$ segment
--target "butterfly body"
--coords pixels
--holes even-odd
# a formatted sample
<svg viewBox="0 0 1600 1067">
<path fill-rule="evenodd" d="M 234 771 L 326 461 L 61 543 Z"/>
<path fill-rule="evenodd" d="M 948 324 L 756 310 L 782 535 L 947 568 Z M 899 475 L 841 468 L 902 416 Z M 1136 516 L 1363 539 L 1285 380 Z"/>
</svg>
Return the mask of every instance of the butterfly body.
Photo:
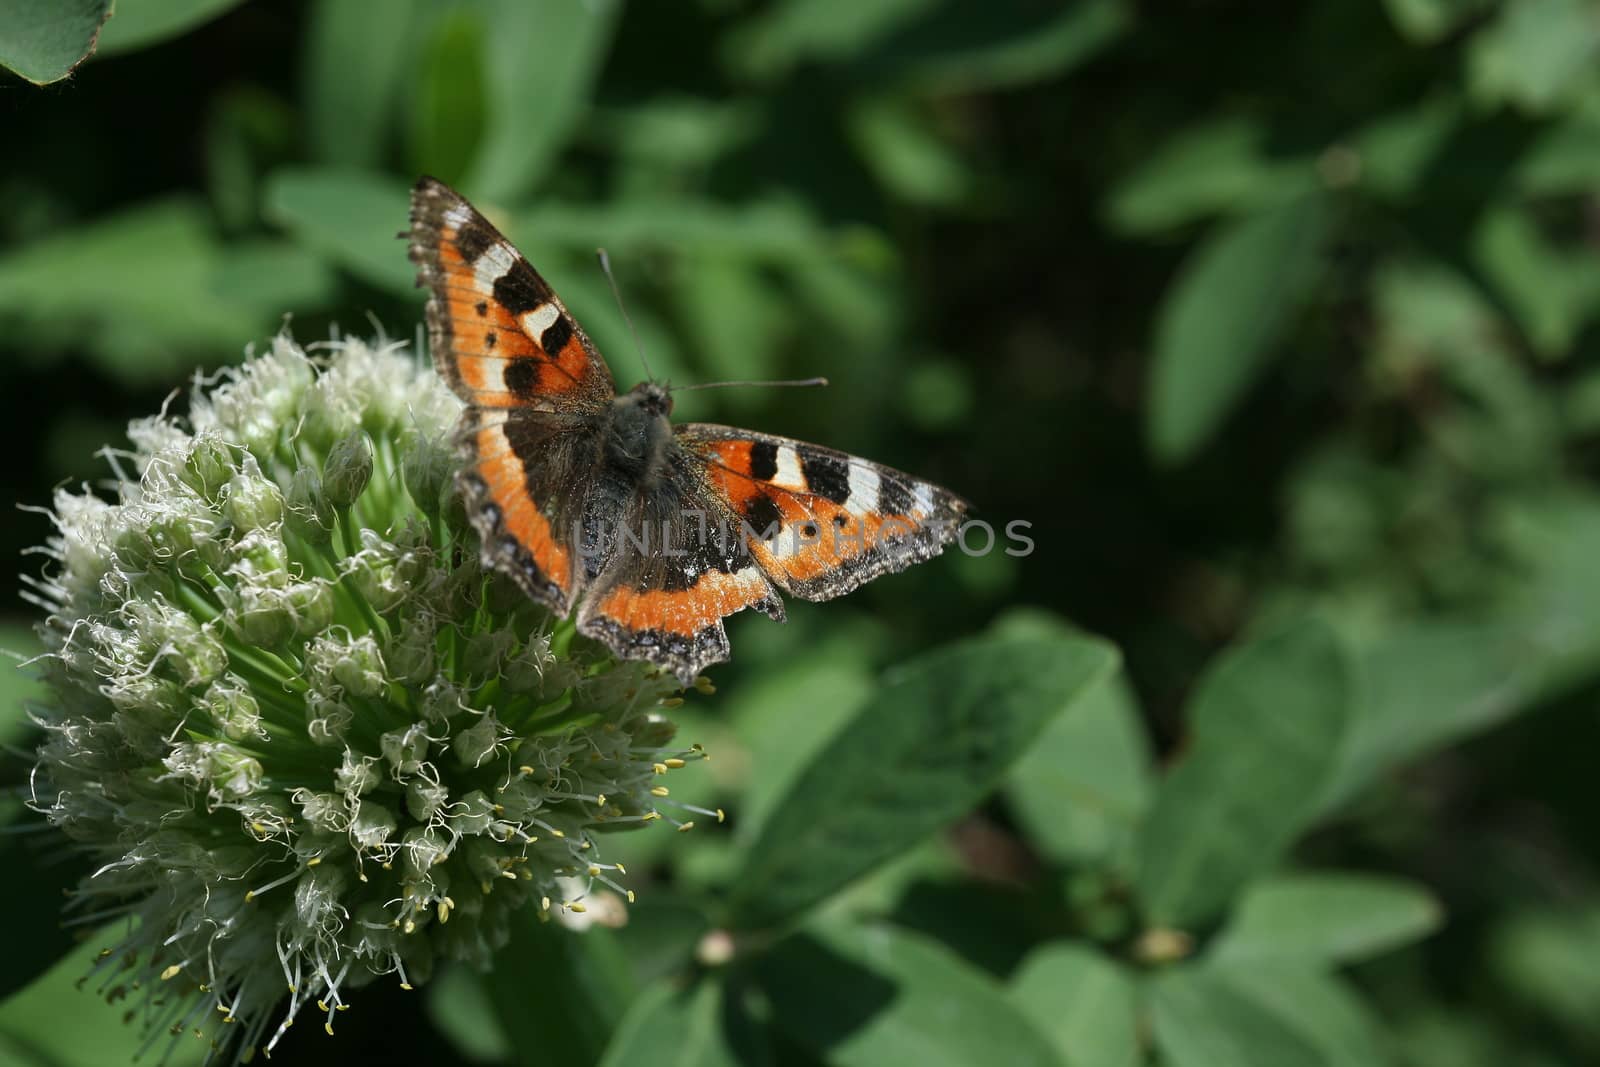
<svg viewBox="0 0 1600 1067">
<path fill-rule="evenodd" d="M 511 576 L 528 595 L 562 616 L 575 611 L 580 632 L 604 642 L 620 656 L 649 660 L 689 682 L 704 666 L 729 658 L 722 617 L 750 607 L 783 620 L 782 593 L 819 601 L 847 593 L 865 581 L 937 554 L 952 538 L 967 505 L 949 492 L 869 461 L 805 443 L 723 426 L 671 423 L 671 393 L 652 381 L 619 395 L 598 352 L 547 284 L 491 224 L 449 187 L 425 177 L 412 192 L 411 256 L 430 295 L 427 311 L 432 355 L 445 381 L 468 403 L 460 424 L 461 489 L 486 562 Z"/>
</svg>

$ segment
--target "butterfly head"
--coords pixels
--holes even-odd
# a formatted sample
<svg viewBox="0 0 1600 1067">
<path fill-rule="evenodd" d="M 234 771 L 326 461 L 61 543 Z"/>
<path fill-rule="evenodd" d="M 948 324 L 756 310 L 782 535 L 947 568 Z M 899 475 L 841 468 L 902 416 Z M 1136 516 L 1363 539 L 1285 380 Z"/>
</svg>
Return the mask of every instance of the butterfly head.
<svg viewBox="0 0 1600 1067">
<path fill-rule="evenodd" d="M 670 415 L 672 408 L 671 392 L 663 385 L 650 380 L 639 384 L 626 394 L 619 396 L 616 403 L 620 406 L 635 408 L 640 416 L 665 418 Z"/>
</svg>

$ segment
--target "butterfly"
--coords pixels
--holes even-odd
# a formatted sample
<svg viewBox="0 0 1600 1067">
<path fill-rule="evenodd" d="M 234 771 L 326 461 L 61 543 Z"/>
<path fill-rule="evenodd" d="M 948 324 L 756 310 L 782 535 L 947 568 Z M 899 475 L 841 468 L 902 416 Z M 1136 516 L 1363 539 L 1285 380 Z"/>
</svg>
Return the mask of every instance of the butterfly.
<svg viewBox="0 0 1600 1067">
<path fill-rule="evenodd" d="M 466 404 L 457 433 L 462 465 L 456 480 L 487 565 L 508 574 L 531 598 L 563 617 L 575 612 L 578 631 L 605 644 L 620 658 L 647 660 L 689 684 L 704 667 L 730 658 L 723 617 L 748 608 L 784 620 L 783 594 L 819 602 L 848 593 L 870 579 L 937 555 L 955 536 L 968 504 L 942 488 L 867 460 L 799 441 L 719 425 L 671 423 L 672 393 L 652 380 L 619 395 L 599 352 L 550 287 L 509 241 L 456 191 L 425 176 L 412 189 L 409 254 L 429 295 L 426 313 L 432 359 L 445 382 Z"/>
</svg>

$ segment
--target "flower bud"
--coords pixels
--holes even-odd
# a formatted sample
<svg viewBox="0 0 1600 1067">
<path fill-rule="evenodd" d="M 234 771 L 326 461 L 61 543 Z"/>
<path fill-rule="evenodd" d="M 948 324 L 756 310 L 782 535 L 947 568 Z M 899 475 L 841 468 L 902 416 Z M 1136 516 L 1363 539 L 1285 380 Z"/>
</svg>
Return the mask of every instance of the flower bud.
<svg viewBox="0 0 1600 1067">
<path fill-rule="evenodd" d="M 330 449 L 323 467 L 322 486 L 327 503 L 336 510 L 348 509 L 362 495 L 373 473 L 373 456 L 365 434 L 358 430 L 335 442 Z"/>
<path fill-rule="evenodd" d="M 450 487 L 457 464 L 453 451 L 440 441 L 415 434 L 411 439 L 402 464 L 402 477 L 408 493 L 421 511 L 432 519 L 440 514 L 445 494 Z"/>
<path fill-rule="evenodd" d="M 262 476 L 253 458 L 247 457 L 243 470 L 228 483 L 222 512 L 237 530 L 245 531 L 276 527 L 284 518 L 284 496 L 276 484 Z"/>
<path fill-rule="evenodd" d="M 231 480 L 235 473 L 232 455 L 227 445 L 214 435 L 202 434 L 193 439 L 189 450 L 179 471 L 179 478 L 207 501 L 215 500 L 222 488 Z"/>
<path fill-rule="evenodd" d="M 296 469 L 291 478 L 286 503 L 286 517 L 289 530 L 313 547 L 324 545 L 331 541 L 335 522 L 334 513 L 322 490 L 321 477 L 315 468 L 303 466 Z"/>
</svg>

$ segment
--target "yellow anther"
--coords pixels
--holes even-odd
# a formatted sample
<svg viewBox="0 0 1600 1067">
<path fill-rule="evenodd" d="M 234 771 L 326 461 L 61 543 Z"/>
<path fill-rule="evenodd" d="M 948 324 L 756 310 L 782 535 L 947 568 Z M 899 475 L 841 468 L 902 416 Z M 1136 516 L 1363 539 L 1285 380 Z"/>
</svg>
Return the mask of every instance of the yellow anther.
<svg viewBox="0 0 1600 1067">
<path fill-rule="evenodd" d="M 678 832 L 687 832 L 692 829 L 695 825 L 693 821 L 688 821 L 677 827 Z"/>
<path fill-rule="evenodd" d="M 581 902 L 573 902 L 567 905 L 567 906 L 572 912 L 583 913 L 587 911 L 586 906 Z"/>
<path fill-rule="evenodd" d="M 605 794 L 598 794 L 596 798 L 595 804 L 600 807 L 605 807 L 607 799 Z"/>
<path fill-rule="evenodd" d="M 549 910 L 551 906 L 551 899 L 547 896 L 543 896 L 541 899 L 541 909 L 545 911 Z"/>
<path fill-rule="evenodd" d="M 307 868 L 317 867 L 322 861 L 322 856 L 317 856 L 307 861 Z"/>
<path fill-rule="evenodd" d="M 719 808 L 716 811 L 717 820 L 719 824 L 725 822 L 725 814 L 723 809 Z"/>
<path fill-rule="evenodd" d="M 626 890 L 626 896 L 628 903 L 633 904 L 636 899 L 634 891 L 630 890 Z"/>
<path fill-rule="evenodd" d="M 590 877 L 599 877 L 603 870 L 598 866 L 592 865 L 588 867 L 588 873 Z"/>
<path fill-rule="evenodd" d="M 626 876 L 627 872 L 623 864 L 617 863 L 615 866 L 616 869 L 621 875 Z"/>
<path fill-rule="evenodd" d="M 670 790 L 664 786 L 660 786 L 658 787 L 653 787 L 650 791 L 652 795 L 659 797 L 665 797 L 670 795 Z"/>
<path fill-rule="evenodd" d="M 661 700 L 661 706 L 668 708 L 675 708 L 684 704 L 684 699 L 680 697 L 672 697 Z"/>
<path fill-rule="evenodd" d="M 182 970 L 181 965 L 175 964 L 169 966 L 162 971 L 160 976 L 163 981 L 169 980 L 177 976 Z"/>
<path fill-rule="evenodd" d="M 653 763 L 653 772 L 657 775 L 664 775 L 667 773 L 668 767 L 665 763 L 661 762 Z"/>
<path fill-rule="evenodd" d="M 686 762 L 682 758 L 672 757 L 663 761 L 662 765 L 670 769 L 678 769 L 686 766 Z"/>
</svg>

